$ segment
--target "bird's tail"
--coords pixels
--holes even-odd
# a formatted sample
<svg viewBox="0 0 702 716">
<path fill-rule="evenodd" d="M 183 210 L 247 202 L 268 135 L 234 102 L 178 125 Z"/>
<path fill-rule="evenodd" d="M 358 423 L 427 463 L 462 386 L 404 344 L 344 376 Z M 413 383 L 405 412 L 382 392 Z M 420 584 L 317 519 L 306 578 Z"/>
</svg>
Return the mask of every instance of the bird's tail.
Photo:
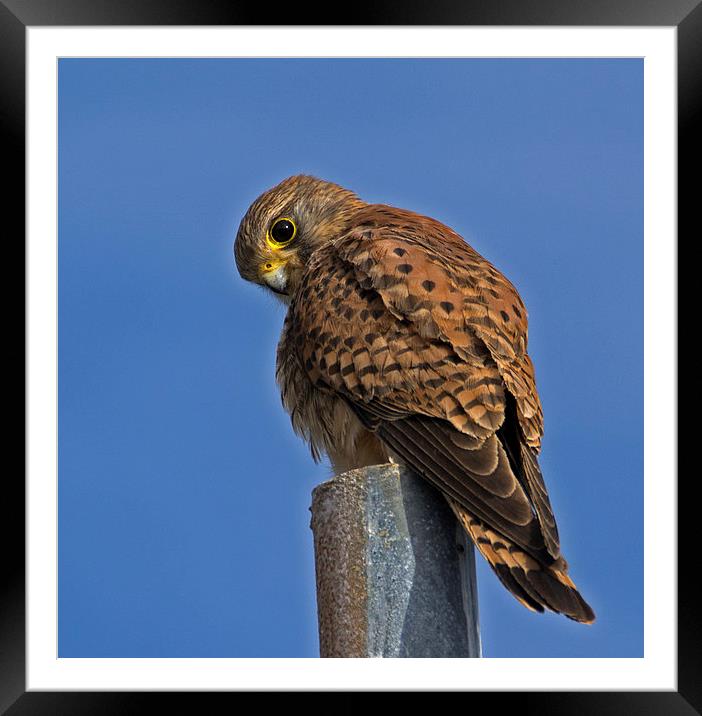
<svg viewBox="0 0 702 716">
<path fill-rule="evenodd" d="M 514 597 L 530 610 L 540 612 L 549 609 L 576 621 L 589 624 L 595 620 L 595 614 L 579 593 L 576 586 L 568 576 L 566 562 L 562 560 L 548 566 L 536 560 L 508 539 L 492 530 L 451 499 L 447 498 L 459 521 L 506 588 L 511 592 Z"/>
</svg>

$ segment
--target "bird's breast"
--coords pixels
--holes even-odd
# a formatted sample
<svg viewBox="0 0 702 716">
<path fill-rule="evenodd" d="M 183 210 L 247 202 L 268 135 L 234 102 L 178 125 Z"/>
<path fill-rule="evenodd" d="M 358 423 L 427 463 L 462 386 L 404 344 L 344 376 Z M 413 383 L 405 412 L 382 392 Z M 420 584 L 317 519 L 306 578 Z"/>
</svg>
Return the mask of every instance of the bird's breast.
<svg viewBox="0 0 702 716">
<path fill-rule="evenodd" d="M 388 458 L 387 452 L 374 435 L 364 428 L 345 400 L 329 389 L 313 384 L 300 361 L 293 338 L 286 326 L 283 331 L 277 353 L 276 378 L 280 389 L 283 406 L 290 416 L 294 431 L 309 443 L 313 456 L 317 459 L 326 454 L 330 459 L 335 473 L 372 464 L 385 463 Z"/>
</svg>

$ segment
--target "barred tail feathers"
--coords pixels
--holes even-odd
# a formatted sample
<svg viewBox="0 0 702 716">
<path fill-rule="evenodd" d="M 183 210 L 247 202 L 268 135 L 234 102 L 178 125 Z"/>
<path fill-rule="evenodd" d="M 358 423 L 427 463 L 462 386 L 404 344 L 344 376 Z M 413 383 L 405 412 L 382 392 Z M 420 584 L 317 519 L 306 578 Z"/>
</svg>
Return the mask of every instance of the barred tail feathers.
<svg viewBox="0 0 702 716">
<path fill-rule="evenodd" d="M 451 498 L 447 498 L 457 518 L 503 584 L 519 602 L 532 611 L 542 612 L 546 609 L 559 613 L 581 623 L 590 624 L 595 620 L 595 614 L 579 593 L 576 586 L 567 574 L 567 566 L 564 560 L 559 560 L 550 565 L 546 565 L 538 561 L 508 539 L 494 531 L 478 520 Z"/>
</svg>

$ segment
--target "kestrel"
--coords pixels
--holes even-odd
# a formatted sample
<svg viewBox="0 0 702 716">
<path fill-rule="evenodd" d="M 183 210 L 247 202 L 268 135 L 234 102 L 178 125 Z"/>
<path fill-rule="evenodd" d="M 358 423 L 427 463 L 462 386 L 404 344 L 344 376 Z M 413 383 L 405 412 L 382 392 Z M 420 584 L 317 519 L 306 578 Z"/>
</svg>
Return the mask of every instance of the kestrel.
<svg viewBox="0 0 702 716">
<path fill-rule="evenodd" d="M 568 565 L 561 554 L 557 526 L 537 460 L 543 429 L 543 416 L 532 363 L 527 352 L 527 310 L 513 285 L 456 232 L 434 219 L 391 206 L 365 203 L 354 192 L 310 176 L 292 176 L 263 194 L 249 208 L 240 225 L 234 247 L 237 268 L 242 278 L 269 288 L 289 305 L 277 352 L 276 377 L 295 432 L 307 441 L 316 460 L 326 453 L 336 473 L 393 460 L 403 463 L 442 491 L 463 527 L 504 585 L 524 606 L 535 611 L 553 610 L 579 622 L 591 623 L 596 617 L 568 575 Z"/>
</svg>

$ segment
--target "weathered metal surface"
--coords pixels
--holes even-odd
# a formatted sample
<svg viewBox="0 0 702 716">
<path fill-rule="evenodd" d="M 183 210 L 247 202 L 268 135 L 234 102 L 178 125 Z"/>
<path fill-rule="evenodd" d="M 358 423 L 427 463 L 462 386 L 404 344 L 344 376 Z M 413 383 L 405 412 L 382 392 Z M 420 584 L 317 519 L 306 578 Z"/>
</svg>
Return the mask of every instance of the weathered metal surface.
<svg viewBox="0 0 702 716">
<path fill-rule="evenodd" d="M 480 657 L 476 582 L 473 547 L 442 496 L 424 480 L 409 471 L 392 463 L 347 472 L 314 488 L 312 504 L 312 525 L 315 547 L 317 590 L 321 657 Z"/>
<path fill-rule="evenodd" d="M 320 656 L 366 657 L 367 609 L 366 574 L 364 520 L 365 487 L 362 479 L 343 478 L 353 473 L 346 473 L 340 478 L 319 485 L 313 492 L 311 527 L 314 533 L 320 650 Z"/>
</svg>

